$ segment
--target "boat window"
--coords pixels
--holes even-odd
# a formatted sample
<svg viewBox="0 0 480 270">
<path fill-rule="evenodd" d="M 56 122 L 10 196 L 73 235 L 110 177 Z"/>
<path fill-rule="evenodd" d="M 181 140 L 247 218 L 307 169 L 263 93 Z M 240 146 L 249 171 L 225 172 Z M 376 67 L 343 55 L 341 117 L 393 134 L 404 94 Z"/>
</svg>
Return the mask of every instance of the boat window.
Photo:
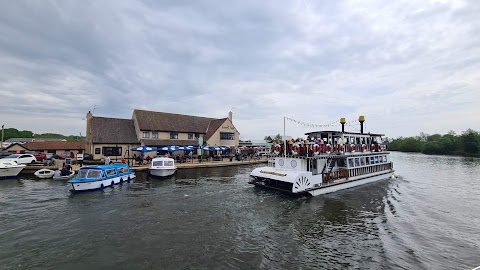
<svg viewBox="0 0 480 270">
<path fill-rule="evenodd" d="M 384 158 L 384 162 L 387 162 L 387 156 L 385 154 Z"/>
<path fill-rule="evenodd" d="M 360 159 L 361 165 L 364 166 L 365 166 L 365 158 L 363 157 L 361 158 Z"/>
<path fill-rule="evenodd" d="M 166 160 L 168 161 L 164 161 L 165 166 L 173 166 L 173 161 L 172 161 Z"/>
<path fill-rule="evenodd" d="M 116 175 L 115 169 L 110 169 L 106 170 L 106 172 L 107 176 L 111 176 Z"/>
<path fill-rule="evenodd" d="M 370 165 L 370 157 L 366 157 L 366 164 L 369 165 Z"/>
<path fill-rule="evenodd" d="M 152 164 L 152 166 L 163 166 L 163 161 L 154 161 Z"/>
<path fill-rule="evenodd" d="M 354 167 L 353 160 L 351 157 L 348 161 L 349 163 L 349 167 Z"/>
<path fill-rule="evenodd" d="M 359 158 L 355 158 L 355 166 L 360 166 L 360 163 Z"/>
<path fill-rule="evenodd" d="M 118 171 L 119 174 L 123 174 L 125 172 L 125 168 L 119 168 Z"/>
<path fill-rule="evenodd" d="M 375 162 L 373 163 L 378 164 L 379 163 L 378 158 L 378 156 L 375 156 L 374 158 Z"/>
<path fill-rule="evenodd" d="M 87 178 L 100 178 L 102 174 L 102 171 L 101 170 L 91 169 L 89 170 L 88 171 L 86 179 Z"/>
<path fill-rule="evenodd" d="M 86 169 L 82 170 L 79 170 L 78 175 L 77 173 L 77 178 L 86 178 L 86 177 L 88 170 L 84 170 Z"/>
<path fill-rule="evenodd" d="M 383 156 L 379 156 L 379 162 L 382 163 L 383 163 Z"/>
</svg>

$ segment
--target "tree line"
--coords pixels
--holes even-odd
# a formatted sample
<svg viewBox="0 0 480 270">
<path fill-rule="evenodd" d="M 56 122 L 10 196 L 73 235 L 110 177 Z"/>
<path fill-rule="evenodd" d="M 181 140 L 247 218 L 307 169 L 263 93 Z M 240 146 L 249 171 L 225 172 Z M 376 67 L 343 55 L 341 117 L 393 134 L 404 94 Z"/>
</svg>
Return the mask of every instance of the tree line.
<svg viewBox="0 0 480 270">
<path fill-rule="evenodd" d="M 84 138 L 80 136 L 76 136 L 72 135 L 66 136 L 61 134 L 51 133 L 36 134 L 31 131 L 27 130 L 21 130 L 21 131 L 14 128 L 8 128 L 4 129 L 4 140 L 7 140 L 11 138 L 34 138 L 38 139 L 47 138 L 60 139 L 64 139 L 68 141 L 79 141 L 84 140 Z"/>
<path fill-rule="evenodd" d="M 480 133 L 471 129 L 468 129 L 458 136 L 453 130 L 444 135 L 438 134 L 429 135 L 422 132 L 420 135 L 413 137 L 400 137 L 396 139 L 388 139 L 387 141 L 389 150 L 393 151 L 410 152 L 418 152 L 426 154 L 451 155 L 469 156 L 480 157 Z"/>
</svg>

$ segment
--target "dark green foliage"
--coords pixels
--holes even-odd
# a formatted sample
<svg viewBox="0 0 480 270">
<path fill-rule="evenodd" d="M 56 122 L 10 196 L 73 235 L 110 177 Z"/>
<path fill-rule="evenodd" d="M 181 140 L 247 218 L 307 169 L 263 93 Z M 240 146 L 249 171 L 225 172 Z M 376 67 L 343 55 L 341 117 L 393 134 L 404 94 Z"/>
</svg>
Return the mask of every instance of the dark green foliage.
<svg viewBox="0 0 480 270">
<path fill-rule="evenodd" d="M 388 149 L 393 151 L 412 152 L 419 152 L 427 154 L 450 155 L 475 156 L 480 156 L 480 132 L 469 129 L 460 135 L 456 135 L 455 132 L 451 131 L 447 134 L 443 135 L 438 134 L 430 135 L 422 133 L 418 136 L 414 137 L 408 137 L 404 138 L 402 137 L 389 141 L 388 145 Z"/>
<path fill-rule="evenodd" d="M 73 135 L 67 136 L 59 134 L 53 133 L 35 134 L 31 131 L 26 130 L 20 131 L 14 128 L 7 128 L 5 129 L 4 130 L 4 140 L 7 140 L 11 138 L 48 138 L 61 139 L 65 139 L 68 141 L 78 141 L 83 140 L 83 138 L 79 136 L 75 136 Z"/>
</svg>

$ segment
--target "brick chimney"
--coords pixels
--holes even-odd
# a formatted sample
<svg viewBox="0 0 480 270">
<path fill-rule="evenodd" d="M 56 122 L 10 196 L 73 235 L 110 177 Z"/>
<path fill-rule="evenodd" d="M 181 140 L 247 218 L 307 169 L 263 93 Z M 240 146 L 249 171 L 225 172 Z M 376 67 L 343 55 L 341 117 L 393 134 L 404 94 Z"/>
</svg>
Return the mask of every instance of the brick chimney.
<svg viewBox="0 0 480 270">
<path fill-rule="evenodd" d="M 91 126 L 91 122 L 93 118 L 91 111 L 88 111 L 88 112 L 86 116 L 86 147 L 85 152 L 88 154 L 93 154 L 93 146 L 91 130 L 92 128 Z"/>
</svg>

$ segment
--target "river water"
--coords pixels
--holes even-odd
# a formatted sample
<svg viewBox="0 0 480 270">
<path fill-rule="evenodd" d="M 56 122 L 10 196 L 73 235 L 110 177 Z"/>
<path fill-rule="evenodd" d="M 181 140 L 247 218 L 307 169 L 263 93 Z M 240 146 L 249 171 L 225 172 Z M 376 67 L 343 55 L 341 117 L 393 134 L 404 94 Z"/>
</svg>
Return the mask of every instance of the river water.
<svg viewBox="0 0 480 270">
<path fill-rule="evenodd" d="M 36 180 L 31 176 L 22 176 L 17 180 L 0 180 L 0 269 L 472 269 L 480 264 L 480 159 L 391 153 L 398 177 L 323 196 L 295 198 L 275 192 L 262 190 L 247 184 L 249 173 L 255 166 L 180 170 L 176 176 L 167 179 L 149 178 L 146 173 L 138 173 L 135 181 L 103 190 L 72 195 L 65 181 Z"/>
</svg>

